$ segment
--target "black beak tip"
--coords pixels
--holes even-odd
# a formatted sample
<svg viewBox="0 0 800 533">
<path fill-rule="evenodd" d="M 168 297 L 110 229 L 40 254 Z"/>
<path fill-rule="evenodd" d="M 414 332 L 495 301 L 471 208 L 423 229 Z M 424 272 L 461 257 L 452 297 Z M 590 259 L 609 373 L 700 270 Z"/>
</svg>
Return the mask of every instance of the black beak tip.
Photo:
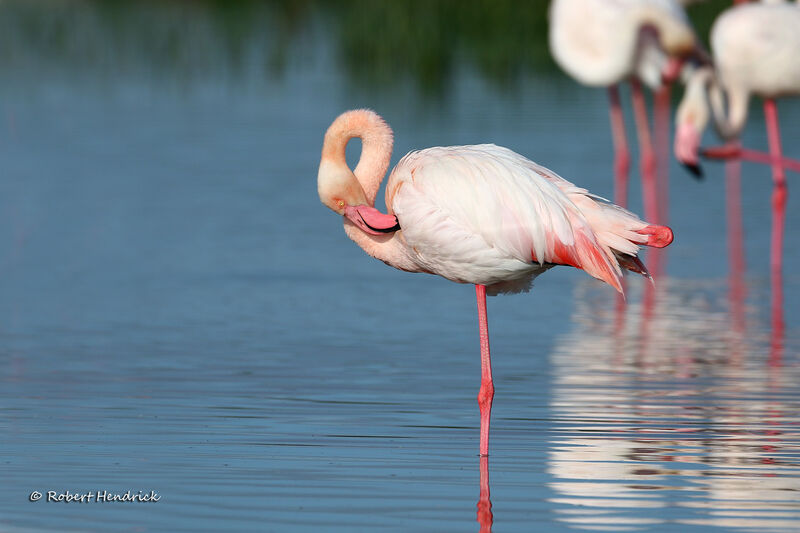
<svg viewBox="0 0 800 533">
<path fill-rule="evenodd" d="M 699 164 L 691 163 L 684 163 L 683 166 L 692 174 L 695 179 L 699 181 L 703 179 L 704 177 L 703 171 Z"/>
<path fill-rule="evenodd" d="M 364 220 L 363 216 L 361 216 L 361 219 L 364 223 L 370 230 L 375 231 L 381 233 L 392 233 L 401 229 L 399 223 L 396 216 L 395 217 L 396 222 L 394 226 L 389 228 L 376 228 L 370 225 Z"/>
</svg>

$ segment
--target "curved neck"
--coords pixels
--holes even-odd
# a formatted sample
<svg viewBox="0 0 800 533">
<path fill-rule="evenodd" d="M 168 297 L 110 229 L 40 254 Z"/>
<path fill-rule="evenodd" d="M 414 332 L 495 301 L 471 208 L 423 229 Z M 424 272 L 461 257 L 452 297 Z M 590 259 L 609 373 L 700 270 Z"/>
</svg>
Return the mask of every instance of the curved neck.
<svg viewBox="0 0 800 533">
<path fill-rule="evenodd" d="M 369 110 L 362 109 L 346 112 L 339 116 L 329 128 L 325 135 L 322 154 L 322 160 L 334 165 L 347 167 L 346 156 L 346 144 L 354 137 L 360 138 L 362 142 L 362 149 L 359 161 L 353 173 L 363 189 L 370 206 L 374 206 L 374 202 L 382 180 L 389 166 L 392 152 L 393 140 L 392 130 L 379 115 Z"/>
<path fill-rule="evenodd" d="M 709 104 L 714 126 L 719 135 L 727 141 L 737 137 L 743 129 L 747 114 L 748 95 L 746 91 L 722 87 L 715 73 L 711 67 L 703 67 L 694 71 L 687 83 L 684 95 L 676 115 L 676 124 L 693 121 L 698 130 L 702 131 L 706 127 L 709 117 Z"/>
<path fill-rule="evenodd" d="M 744 127 L 747 118 L 749 95 L 745 90 L 734 87 L 722 88 L 716 78 L 710 78 L 709 83 L 709 96 L 715 128 L 721 137 L 728 140 L 738 137 Z M 725 96 L 727 96 L 728 109 L 726 113 L 725 106 Z"/>
</svg>

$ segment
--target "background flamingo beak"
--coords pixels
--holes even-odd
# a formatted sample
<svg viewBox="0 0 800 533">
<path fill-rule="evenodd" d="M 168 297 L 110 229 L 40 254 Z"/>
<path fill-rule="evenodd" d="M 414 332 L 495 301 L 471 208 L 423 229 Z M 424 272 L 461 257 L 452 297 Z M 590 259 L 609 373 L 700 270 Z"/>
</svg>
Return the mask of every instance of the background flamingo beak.
<svg viewBox="0 0 800 533">
<path fill-rule="evenodd" d="M 700 143 L 700 132 L 691 124 L 684 123 L 679 126 L 676 133 L 674 147 L 675 156 L 681 164 L 691 172 L 694 177 L 699 179 L 703 177 L 703 173 L 699 163 L 699 159 L 698 155 Z"/>
</svg>

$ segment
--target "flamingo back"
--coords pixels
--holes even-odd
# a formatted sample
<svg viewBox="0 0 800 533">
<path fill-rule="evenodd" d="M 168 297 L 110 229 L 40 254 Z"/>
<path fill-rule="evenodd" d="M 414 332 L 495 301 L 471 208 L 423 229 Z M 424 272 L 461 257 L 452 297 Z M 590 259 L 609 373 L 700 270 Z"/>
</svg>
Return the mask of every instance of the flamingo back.
<svg viewBox="0 0 800 533">
<path fill-rule="evenodd" d="M 716 66 L 723 86 L 741 88 L 749 93 L 768 98 L 800 93 L 800 13 L 800 5 L 782 3 L 773 5 L 757 4 L 744 4 L 727 10 L 715 21 L 711 34 L 711 42 Z"/>
<path fill-rule="evenodd" d="M 421 270 L 435 273 L 455 281 L 487 285 L 490 292 L 513 292 L 527 290 L 535 276 L 556 264 L 570 265 L 581 269 L 621 290 L 621 267 L 632 265 L 630 261 L 620 261 L 619 257 L 636 257 L 639 245 L 648 243 L 648 236 L 638 232 L 649 226 L 633 214 L 579 188 L 551 171 L 508 149 L 492 145 L 437 147 L 409 153 L 396 165 L 386 185 L 387 206 L 399 219 L 404 242 Z"/>
</svg>

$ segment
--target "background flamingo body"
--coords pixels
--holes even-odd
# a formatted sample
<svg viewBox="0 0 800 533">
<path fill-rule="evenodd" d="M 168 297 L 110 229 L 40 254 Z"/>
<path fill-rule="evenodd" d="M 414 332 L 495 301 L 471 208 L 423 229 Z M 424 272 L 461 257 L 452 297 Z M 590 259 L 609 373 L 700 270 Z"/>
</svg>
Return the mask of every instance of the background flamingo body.
<svg viewBox="0 0 800 533">
<path fill-rule="evenodd" d="M 479 398 L 481 409 L 481 455 L 488 455 L 488 425 L 493 393 L 484 295 L 528 290 L 534 277 L 557 264 L 575 266 L 623 291 L 620 281 L 623 268 L 650 276 L 637 256 L 640 245 L 663 247 L 673 240 L 670 228 L 649 225 L 633 214 L 578 187 L 545 168 L 508 149 L 492 145 L 438 147 L 412 152 L 402 158 L 390 175 L 386 188 L 387 215 L 381 214 L 374 207 L 374 199 L 390 159 L 393 135 L 388 125 L 373 111 L 359 110 L 343 113 L 326 132 L 317 186 L 323 203 L 344 217 L 345 233 L 369 254 L 401 270 L 437 274 L 456 282 L 476 284 L 482 359 L 482 383 Z M 352 137 L 361 137 L 363 144 L 362 157 L 353 173 L 345 162 L 345 146 Z M 369 219 L 390 229 L 398 222 L 400 229 L 387 234 L 374 229 Z"/>
<path fill-rule="evenodd" d="M 614 85 L 634 76 L 653 90 L 662 86 L 662 73 L 671 57 L 691 53 L 695 46 L 695 37 L 685 12 L 678 2 L 671 0 L 556 0 L 551 4 L 549 41 L 552 54 L 558 64 L 571 76 L 582 84 L 600 87 Z"/>
</svg>

